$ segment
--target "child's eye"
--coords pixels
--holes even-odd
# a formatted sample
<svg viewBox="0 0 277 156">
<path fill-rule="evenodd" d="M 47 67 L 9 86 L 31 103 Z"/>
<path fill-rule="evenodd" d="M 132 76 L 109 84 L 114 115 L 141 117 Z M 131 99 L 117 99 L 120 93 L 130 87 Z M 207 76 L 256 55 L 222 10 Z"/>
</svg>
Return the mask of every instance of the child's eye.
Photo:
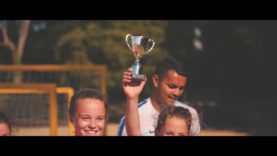
<svg viewBox="0 0 277 156">
<path fill-rule="evenodd" d="M 100 121 L 104 120 L 104 117 L 100 117 L 96 118 L 98 121 Z"/>
<path fill-rule="evenodd" d="M 170 84 L 167 86 L 172 89 L 177 88 L 177 86 Z"/>
<path fill-rule="evenodd" d="M 90 117 L 81 117 L 82 120 L 90 120 Z"/>
</svg>

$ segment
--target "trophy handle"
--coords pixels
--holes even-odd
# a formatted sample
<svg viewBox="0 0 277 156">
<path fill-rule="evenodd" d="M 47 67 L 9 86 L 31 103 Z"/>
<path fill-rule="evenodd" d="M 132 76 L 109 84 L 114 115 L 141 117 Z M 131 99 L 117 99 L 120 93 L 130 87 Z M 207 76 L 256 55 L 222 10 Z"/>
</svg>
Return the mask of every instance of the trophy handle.
<svg viewBox="0 0 277 156">
<path fill-rule="evenodd" d="M 132 49 L 128 42 L 128 38 L 132 35 L 131 34 L 127 34 L 125 38 L 127 46 L 128 46 L 131 51 L 132 51 Z"/>
<path fill-rule="evenodd" d="M 148 41 L 153 43 L 151 47 L 148 51 L 145 52 L 145 54 L 149 53 L 153 48 L 155 44 L 155 41 L 151 39 L 148 39 L 150 40 Z"/>
</svg>

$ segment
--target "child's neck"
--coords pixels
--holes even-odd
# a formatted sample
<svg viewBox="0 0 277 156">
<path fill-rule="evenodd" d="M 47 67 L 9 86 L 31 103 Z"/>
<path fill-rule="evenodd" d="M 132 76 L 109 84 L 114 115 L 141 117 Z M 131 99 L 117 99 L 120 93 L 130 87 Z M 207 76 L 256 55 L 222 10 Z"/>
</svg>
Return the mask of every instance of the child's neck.
<svg viewBox="0 0 277 156">
<path fill-rule="evenodd" d="M 159 102 L 157 94 L 154 92 L 150 98 L 152 106 L 153 106 L 156 111 L 160 112 L 161 110 L 162 104 L 160 103 Z"/>
</svg>

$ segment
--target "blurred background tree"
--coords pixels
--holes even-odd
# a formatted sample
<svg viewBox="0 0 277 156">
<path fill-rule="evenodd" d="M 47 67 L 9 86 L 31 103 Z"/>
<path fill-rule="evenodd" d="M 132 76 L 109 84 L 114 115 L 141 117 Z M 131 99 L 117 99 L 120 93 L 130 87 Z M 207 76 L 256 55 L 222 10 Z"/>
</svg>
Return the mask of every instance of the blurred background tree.
<svg viewBox="0 0 277 156">
<path fill-rule="evenodd" d="M 31 21 L 29 20 L 15 21 L 9 22 L 6 20 L 2 20 L 4 21 L 0 21 L 0 30 L 2 38 L 1 43 L 0 41 L 0 46 L 7 48 L 10 51 L 13 64 L 21 64 L 22 62 L 22 58 L 26 41 L 28 35 L 30 24 Z M 14 31 L 12 28 L 11 31 L 8 31 L 8 23 L 11 24 L 13 24 L 13 26 L 16 26 L 17 31 Z"/>
<path fill-rule="evenodd" d="M 142 61 L 145 73 L 152 73 L 154 69 L 155 64 L 164 58 L 168 57 L 168 53 L 162 44 L 165 40 L 165 29 L 167 22 L 163 21 L 136 21 L 90 21 L 83 26 L 79 26 L 60 36 L 56 45 L 56 58 L 59 63 L 92 64 L 107 64 L 109 72 L 108 85 L 109 97 L 116 97 L 119 99 L 110 99 L 114 101 L 124 98 L 123 93 L 119 90 L 121 82 L 122 71 L 126 70 L 134 62 L 135 58 L 132 53 L 128 48 L 125 42 L 125 35 L 129 33 L 136 35 L 144 35 L 153 38 L 157 43 L 153 51 L 149 55 L 142 58 Z M 145 90 L 144 95 L 150 94 L 150 90 L 148 86 Z"/>
<path fill-rule="evenodd" d="M 8 31 L 8 21 L 6 20 L 4 20 L 0 22 L 0 30 L 2 38 L 2 39 L 0 42 L 0 46 L 4 47 L 5 48 L 10 52 L 13 64 L 18 65 L 22 64 L 22 58 L 24 53 L 24 49 L 29 30 L 31 20 L 24 20 L 12 22 L 9 22 L 9 24 L 14 24 L 12 25 L 16 26 L 17 31 Z M 21 78 L 22 76 L 20 72 L 17 72 L 15 76 L 14 77 L 14 82 L 21 82 Z"/>
<path fill-rule="evenodd" d="M 277 21 L 241 21 L 191 20 L 76 20 L 65 21 L 61 20 L 33 20 L 30 24 L 30 29 L 21 61 L 22 64 L 106 64 L 109 70 L 108 85 L 108 92 L 110 104 L 124 107 L 124 96 L 121 89 L 120 83 L 122 71 L 131 66 L 135 59 L 125 42 L 125 35 L 129 33 L 136 35 L 144 35 L 150 37 L 156 41 L 155 49 L 141 60 L 149 80 L 156 64 L 165 57 L 172 57 L 180 61 L 191 71 L 188 84 L 183 99 L 198 109 L 203 118 L 203 127 L 231 128 L 250 131 L 254 134 L 277 134 L 277 127 L 271 124 L 277 119 L 275 90 L 276 86 L 276 46 L 275 42 Z M 9 47 L 0 46 L 0 64 L 13 64 L 14 62 Z M 7 30 L 10 40 L 16 43 L 17 33 L 20 30 L 16 21 L 6 21 Z M 152 87 L 150 80 L 143 92 L 142 98 L 149 96 Z M 3 21 L 0 27 L 2 31 L 0 40 L 2 44 L 7 43 L 3 31 Z"/>
</svg>

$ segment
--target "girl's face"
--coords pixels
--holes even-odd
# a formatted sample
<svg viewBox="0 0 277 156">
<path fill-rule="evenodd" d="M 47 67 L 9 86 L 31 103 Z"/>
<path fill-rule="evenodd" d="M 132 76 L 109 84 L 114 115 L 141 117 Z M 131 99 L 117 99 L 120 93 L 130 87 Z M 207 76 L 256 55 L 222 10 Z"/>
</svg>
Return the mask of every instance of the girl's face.
<svg viewBox="0 0 277 156">
<path fill-rule="evenodd" d="M 188 136 L 189 134 L 187 125 L 185 120 L 181 118 L 177 117 L 168 117 L 166 120 L 165 124 L 160 131 L 157 132 L 156 135 L 163 136 Z"/>
<path fill-rule="evenodd" d="M 75 115 L 72 119 L 75 129 L 75 135 L 78 136 L 103 136 L 105 127 L 106 117 L 104 102 L 97 99 L 86 98 L 84 99 L 80 99 L 77 101 L 77 105 Z"/>
</svg>

